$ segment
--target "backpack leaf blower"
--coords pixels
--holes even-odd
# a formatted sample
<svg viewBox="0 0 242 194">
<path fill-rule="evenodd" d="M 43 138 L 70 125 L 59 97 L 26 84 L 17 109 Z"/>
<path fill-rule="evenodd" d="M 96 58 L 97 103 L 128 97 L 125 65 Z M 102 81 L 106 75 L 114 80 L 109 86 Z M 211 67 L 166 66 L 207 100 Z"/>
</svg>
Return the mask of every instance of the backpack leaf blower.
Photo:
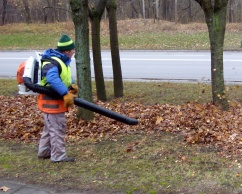
<svg viewBox="0 0 242 194">
<path fill-rule="evenodd" d="M 22 78 L 22 80 L 18 82 L 19 86 L 19 90 L 23 90 L 28 92 L 18 92 L 21 94 L 34 94 L 39 93 L 48 95 L 52 97 L 58 98 L 62 98 L 61 96 L 50 87 L 42 86 L 39 85 L 40 78 L 40 65 L 41 63 L 39 55 L 41 54 L 37 53 L 38 58 L 36 59 L 32 57 L 30 57 L 30 59 L 26 61 L 24 69 L 24 71 L 21 76 L 18 70 L 17 78 Z M 99 106 L 95 104 L 79 98 L 74 98 L 74 104 L 78 106 L 86 109 L 100 114 L 113 119 L 124 123 L 130 125 L 136 125 L 138 124 L 138 120 L 126 116 L 110 110 Z"/>
</svg>

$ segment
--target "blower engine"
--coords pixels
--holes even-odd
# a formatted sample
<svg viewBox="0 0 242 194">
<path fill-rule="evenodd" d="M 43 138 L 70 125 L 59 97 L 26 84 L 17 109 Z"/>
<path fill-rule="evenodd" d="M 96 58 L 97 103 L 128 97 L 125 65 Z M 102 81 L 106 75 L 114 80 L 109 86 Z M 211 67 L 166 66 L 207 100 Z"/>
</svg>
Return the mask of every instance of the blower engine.
<svg viewBox="0 0 242 194">
<path fill-rule="evenodd" d="M 17 71 L 17 79 L 19 92 L 17 93 L 22 94 L 34 95 L 33 94 L 37 95 L 37 93 L 30 90 L 24 83 L 24 79 L 22 78 L 26 77 L 30 78 L 31 82 L 35 83 L 33 84 L 38 84 L 40 83 L 41 75 L 41 67 L 40 69 L 41 61 L 41 53 L 37 52 L 36 53 L 37 57 L 30 56 L 28 59 L 20 64 Z"/>
</svg>

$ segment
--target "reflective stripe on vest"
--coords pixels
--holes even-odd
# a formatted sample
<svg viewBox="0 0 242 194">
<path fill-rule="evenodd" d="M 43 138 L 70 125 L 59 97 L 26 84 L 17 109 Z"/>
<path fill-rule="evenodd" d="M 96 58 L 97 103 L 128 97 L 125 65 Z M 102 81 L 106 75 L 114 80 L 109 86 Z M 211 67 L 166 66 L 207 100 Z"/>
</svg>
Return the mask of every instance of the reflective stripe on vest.
<svg viewBox="0 0 242 194">
<path fill-rule="evenodd" d="M 41 93 L 38 97 L 38 106 L 40 110 L 46 113 L 60 113 L 68 111 L 68 107 L 67 109 L 64 105 L 64 103 L 63 99 L 55 99 L 49 96 L 42 94 Z"/>
</svg>

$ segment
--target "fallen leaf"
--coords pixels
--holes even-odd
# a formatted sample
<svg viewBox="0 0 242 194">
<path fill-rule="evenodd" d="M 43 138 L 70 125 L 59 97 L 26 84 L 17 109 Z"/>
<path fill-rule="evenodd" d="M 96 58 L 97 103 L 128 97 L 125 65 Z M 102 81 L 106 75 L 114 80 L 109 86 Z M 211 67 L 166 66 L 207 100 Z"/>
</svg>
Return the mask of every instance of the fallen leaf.
<svg viewBox="0 0 242 194">
<path fill-rule="evenodd" d="M 5 186 L 1 187 L 0 186 L 0 190 L 1 190 L 5 192 L 6 192 L 11 188 L 9 188 Z"/>
<path fill-rule="evenodd" d="M 160 124 L 163 120 L 163 118 L 162 117 L 158 117 L 156 121 L 156 125 Z"/>
</svg>

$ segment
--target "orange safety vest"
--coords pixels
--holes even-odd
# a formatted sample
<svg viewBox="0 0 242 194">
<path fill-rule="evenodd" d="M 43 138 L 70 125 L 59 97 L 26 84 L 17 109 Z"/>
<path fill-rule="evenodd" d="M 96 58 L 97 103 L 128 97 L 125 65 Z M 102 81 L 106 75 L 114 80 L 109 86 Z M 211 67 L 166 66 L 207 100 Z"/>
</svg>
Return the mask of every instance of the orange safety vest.
<svg viewBox="0 0 242 194">
<path fill-rule="evenodd" d="M 64 106 L 64 100 L 62 99 L 56 99 L 51 97 L 44 94 L 39 94 L 38 99 L 38 106 L 40 110 L 46 113 L 54 114 L 55 113 L 60 113 L 67 112 L 68 110 L 68 108 Z"/>
<path fill-rule="evenodd" d="M 46 113 L 50 113 L 50 114 L 67 112 L 68 110 L 68 108 L 64 106 L 64 101 L 62 98 L 60 99 L 53 98 L 44 94 L 39 94 L 38 99 L 38 106 L 40 110 Z M 59 62 L 59 63 L 62 69 L 62 71 L 60 75 L 60 77 L 65 85 L 68 87 L 70 86 L 71 82 L 71 70 L 70 66 L 66 67 L 66 65 L 59 59 L 55 57 L 52 58 L 56 60 Z"/>
</svg>

